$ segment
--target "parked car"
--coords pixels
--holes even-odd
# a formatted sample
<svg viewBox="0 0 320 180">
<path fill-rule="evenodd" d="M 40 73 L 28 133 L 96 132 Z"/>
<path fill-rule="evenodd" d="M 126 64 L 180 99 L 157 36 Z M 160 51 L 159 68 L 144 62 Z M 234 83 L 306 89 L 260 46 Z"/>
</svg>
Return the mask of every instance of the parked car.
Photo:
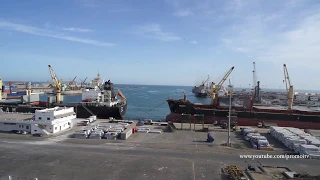
<svg viewBox="0 0 320 180">
<path fill-rule="evenodd" d="M 17 130 L 12 130 L 11 133 L 20 134 L 21 134 L 21 131 Z"/>
<path fill-rule="evenodd" d="M 37 134 L 33 134 L 33 136 L 37 137 L 41 137 L 44 136 L 40 133 L 35 133 Z"/>
</svg>

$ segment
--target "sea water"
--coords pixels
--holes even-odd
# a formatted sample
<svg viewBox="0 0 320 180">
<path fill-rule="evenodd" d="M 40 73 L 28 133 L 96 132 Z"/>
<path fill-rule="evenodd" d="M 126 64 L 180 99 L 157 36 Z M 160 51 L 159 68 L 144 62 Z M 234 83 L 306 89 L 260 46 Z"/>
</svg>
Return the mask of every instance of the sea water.
<svg viewBox="0 0 320 180">
<path fill-rule="evenodd" d="M 183 99 L 185 91 L 187 94 L 187 99 L 194 103 L 209 104 L 211 100 L 210 98 L 196 98 L 192 92 L 192 86 L 168 86 L 146 85 L 115 85 L 115 90 L 119 88 L 126 98 L 128 103 L 125 119 L 143 119 L 164 120 L 166 116 L 170 113 L 169 107 L 166 101 L 168 98 L 177 99 Z M 63 95 L 64 102 L 81 102 L 81 95 Z M 294 109 L 305 110 L 315 110 L 319 112 L 320 108 L 316 107 L 312 108 L 294 106 Z M 40 98 L 41 101 L 47 101 L 47 95 L 41 95 Z M 241 88 L 235 88 L 235 90 L 241 90 Z M 287 108 L 285 107 L 279 106 L 279 108 Z"/>
<path fill-rule="evenodd" d="M 191 86 L 167 86 L 145 85 L 115 85 L 115 92 L 118 87 L 126 97 L 128 104 L 125 119 L 144 119 L 163 120 L 170 112 L 169 106 L 166 102 L 167 98 L 179 99 L 183 99 L 185 91 L 187 94 L 187 99 L 193 102 L 201 103 L 205 104 L 210 103 L 210 98 L 197 98 L 193 95 Z M 64 102 L 81 102 L 81 95 L 77 95 L 64 95 L 63 98 Z M 46 101 L 48 95 L 43 94 L 40 98 L 41 101 Z"/>
</svg>

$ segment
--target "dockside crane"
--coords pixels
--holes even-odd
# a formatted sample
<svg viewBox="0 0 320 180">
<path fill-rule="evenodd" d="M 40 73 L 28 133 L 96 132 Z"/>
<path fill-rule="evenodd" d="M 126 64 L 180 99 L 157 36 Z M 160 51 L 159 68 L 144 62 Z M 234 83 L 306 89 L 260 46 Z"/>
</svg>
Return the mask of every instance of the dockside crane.
<svg viewBox="0 0 320 180">
<path fill-rule="evenodd" d="M 284 78 L 286 79 L 284 79 L 286 86 L 287 93 L 288 97 L 288 110 L 292 110 L 294 95 L 294 90 L 293 85 L 292 85 L 290 80 L 288 71 L 286 65 L 286 64 L 283 65 L 284 71 Z"/>
<path fill-rule="evenodd" d="M 56 101 L 57 103 L 61 103 L 61 89 L 62 91 L 61 81 L 59 80 L 58 79 L 51 65 L 48 65 L 51 77 L 53 82 L 53 86 L 56 92 Z"/>
<path fill-rule="evenodd" d="M 80 88 L 83 88 L 83 86 L 85 83 L 88 77 L 87 77 L 82 81 L 80 78 L 81 83 Z"/>
<path fill-rule="evenodd" d="M 2 90 L 3 82 L 1 76 L 0 78 L 0 102 L 2 99 Z"/>
<path fill-rule="evenodd" d="M 76 81 L 77 76 L 75 76 L 72 81 L 69 82 L 67 88 L 70 89 L 74 89 L 76 86 L 75 79 Z"/>
<path fill-rule="evenodd" d="M 217 93 L 221 88 L 223 84 L 227 79 L 232 72 L 234 68 L 234 65 L 224 76 L 220 81 L 218 84 L 215 84 L 213 81 L 211 84 L 211 92 L 208 92 L 209 95 L 211 99 L 211 104 L 215 104 L 216 95 Z"/>
<path fill-rule="evenodd" d="M 253 74 L 253 89 L 255 89 L 257 85 L 257 81 L 256 68 L 255 62 L 253 62 L 253 72 L 252 70 Z"/>
</svg>

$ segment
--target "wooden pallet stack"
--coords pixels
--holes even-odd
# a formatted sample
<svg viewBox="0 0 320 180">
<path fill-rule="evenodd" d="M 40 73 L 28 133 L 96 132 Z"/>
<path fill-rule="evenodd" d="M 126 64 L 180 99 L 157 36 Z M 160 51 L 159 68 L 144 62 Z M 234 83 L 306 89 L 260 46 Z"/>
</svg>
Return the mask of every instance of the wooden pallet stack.
<svg viewBox="0 0 320 180">
<path fill-rule="evenodd" d="M 224 169 L 224 173 L 229 176 L 231 180 L 242 180 L 245 176 L 241 170 L 240 170 L 238 166 L 233 165 L 229 165 Z"/>
</svg>

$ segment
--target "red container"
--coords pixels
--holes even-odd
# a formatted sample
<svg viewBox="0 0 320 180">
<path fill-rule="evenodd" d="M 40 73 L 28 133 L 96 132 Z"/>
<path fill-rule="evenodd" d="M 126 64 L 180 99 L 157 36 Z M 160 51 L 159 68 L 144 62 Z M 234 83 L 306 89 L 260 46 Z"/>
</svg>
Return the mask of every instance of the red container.
<svg viewBox="0 0 320 180">
<path fill-rule="evenodd" d="M 2 90 L 2 92 L 9 94 L 10 92 L 10 90 Z"/>
</svg>

